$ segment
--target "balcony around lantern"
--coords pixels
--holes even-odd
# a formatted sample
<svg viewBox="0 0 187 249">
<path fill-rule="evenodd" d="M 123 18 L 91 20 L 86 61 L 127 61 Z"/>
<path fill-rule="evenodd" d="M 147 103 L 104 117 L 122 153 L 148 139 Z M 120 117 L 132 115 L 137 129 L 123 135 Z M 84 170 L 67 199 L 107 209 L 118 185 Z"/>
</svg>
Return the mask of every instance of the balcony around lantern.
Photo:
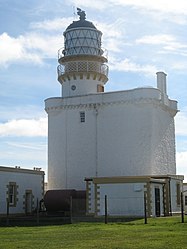
<svg viewBox="0 0 187 249">
<path fill-rule="evenodd" d="M 94 72 L 102 74 L 108 78 L 108 66 L 105 64 L 96 63 L 91 61 L 77 61 L 73 62 L 68 62 L 64 65 L 59 65 L 57 68 L 58 73 L 58 77 L 59 77 L 67 73 L 85 72 L 87 73 Z"/>
<path fill-rule="evenodd" d="M 103 48 L 99 48 L 86 46 L 77 46 L 79 47 L 74 47 L 66 49 L 62 48 L 58 50 L 58 59 L 59 63 L 70 60 L 72 57 L 76 56 L 86 56 L 91 57 L 89 56 L 96 57 L 99 61 L 106 62 L 108 61 L 108 52 L 107 50 Z"/>
</svg>

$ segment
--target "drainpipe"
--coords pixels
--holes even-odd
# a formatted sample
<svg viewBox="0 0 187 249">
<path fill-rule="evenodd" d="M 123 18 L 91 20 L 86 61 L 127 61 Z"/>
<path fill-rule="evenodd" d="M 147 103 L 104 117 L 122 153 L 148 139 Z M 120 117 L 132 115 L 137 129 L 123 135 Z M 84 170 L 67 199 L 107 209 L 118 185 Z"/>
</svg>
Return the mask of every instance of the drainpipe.
<svg viewBox="0 0 187 249">
<path fill-rule="evenodd" d="M 94 105 L 95 113 L 95 157 L 96 161 L 95 170 L 95 175 L 97 178 L 98 174 L 98 108 L 96 104 Z"/>
<path fill-rule="evenodd" d="M 172 204 L 171 201 L 172 203 L 171 196 L 171 178 L 169 178 L 169 212 L 171 217 L 172 215 Z"/>
</svg>

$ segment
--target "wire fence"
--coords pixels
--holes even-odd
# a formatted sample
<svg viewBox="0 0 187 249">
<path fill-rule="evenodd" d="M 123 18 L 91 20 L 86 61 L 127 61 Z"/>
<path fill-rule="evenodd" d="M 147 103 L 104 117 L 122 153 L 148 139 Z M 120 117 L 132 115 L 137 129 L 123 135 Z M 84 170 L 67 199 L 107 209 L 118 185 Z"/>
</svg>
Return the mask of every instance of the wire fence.
<svg viewBox="0 0 187 249">
<path fill-rule="evenodd" d="M 96 199 L 91 203 L 86 199 L 73 199 L 71 196 L 65 200 L 65 208 L 61 207 L 56 207 L 52 210 L 47 210 L 43 204 L 37 200 L 36 206 L 32 213 L 23 215 L 16 215 L 11 212 L 11 208 L 7 199 L 7 207 L 6 214 L 0 216 L 0 226 L 29 225 L 29 226 L 57 224 L 63 224 L 77 222 L 82 221 L 91 222 L 98 221 L 103 222 L 106 224 L 110 221 L 128 221 L 131 219 L 143 218 L 144 224 L 148 223 L 150 215 L 150 204 L 148 204 L 148 197 L 146 193 L 144 193 L 144 196 L 140 198 L 127 197 L 125 198 L 112 198 L 105 195 L 104 198 Z M 178 213 L 181 217 L 181 222 L 185 224 L 185 208 L 183 194 L 181 191 L 181 202 L 180 209 Z M 154 203 L 154 211 L 159 215 L 155 215 L 152 217 L 159 216 L 164 216 L 164 203 Z"/>
</svg>

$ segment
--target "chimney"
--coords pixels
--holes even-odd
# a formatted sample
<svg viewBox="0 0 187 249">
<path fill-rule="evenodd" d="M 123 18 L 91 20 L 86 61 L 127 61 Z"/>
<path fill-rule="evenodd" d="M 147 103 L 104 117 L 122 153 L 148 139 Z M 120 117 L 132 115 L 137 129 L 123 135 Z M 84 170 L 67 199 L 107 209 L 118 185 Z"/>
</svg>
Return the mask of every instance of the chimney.
<svg viewBox="0 0 187 249">
<path fill-rule="evenodd" d="M 163 95 L 167 95 L 166 84 L 166 76 L 168 75 L 163 72 L 158 72 L 156 73 L 157 75 L 157 88 L 160 89 Z"/>
</svg>

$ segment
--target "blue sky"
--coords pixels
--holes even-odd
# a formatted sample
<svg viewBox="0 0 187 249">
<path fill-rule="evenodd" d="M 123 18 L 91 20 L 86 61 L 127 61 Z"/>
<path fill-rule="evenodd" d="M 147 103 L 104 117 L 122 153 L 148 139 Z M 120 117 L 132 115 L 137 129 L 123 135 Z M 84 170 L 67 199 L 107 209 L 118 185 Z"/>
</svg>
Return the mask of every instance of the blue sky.
<svg viewBox="0 0 187 249">
<path fill-rule="evenodd" d="M 178 101 L 178 107 L 180 111 L 175 118 L 176 126 L 176 150 L 177 174 L 183 174 L 187 183 L 187 50 L 187 1 L 183 0 L 174 1 L 166 0 L 107 0 L 103 1 L 97 0 L 52 0 L 33 0 L 29 1 L 15 0 L 0 0 L 0 111 L 0 165 L 11 166 L 19 165 L 24 168 L 40 167 L 46 171 L 47 167 L 47 116 L 44 110 L 44 98 L 61 95 L 61 87 L 57 80 L 57 52 L 63 45 L 63 32 L 72 21 L 79 18 L 74 14 L 76 6 L 86 11 L 87 20 L 92 21 L 103 34 L 103 41 L 102 46 L 108 50 L 109 70 L 109 80 L 104 91 L 124 90 L 144 86 L 151 86 L 156 87 L 156 71 L 163 71 L 167 73 L 167 91 L 170 98 Z"/>
</svg>

